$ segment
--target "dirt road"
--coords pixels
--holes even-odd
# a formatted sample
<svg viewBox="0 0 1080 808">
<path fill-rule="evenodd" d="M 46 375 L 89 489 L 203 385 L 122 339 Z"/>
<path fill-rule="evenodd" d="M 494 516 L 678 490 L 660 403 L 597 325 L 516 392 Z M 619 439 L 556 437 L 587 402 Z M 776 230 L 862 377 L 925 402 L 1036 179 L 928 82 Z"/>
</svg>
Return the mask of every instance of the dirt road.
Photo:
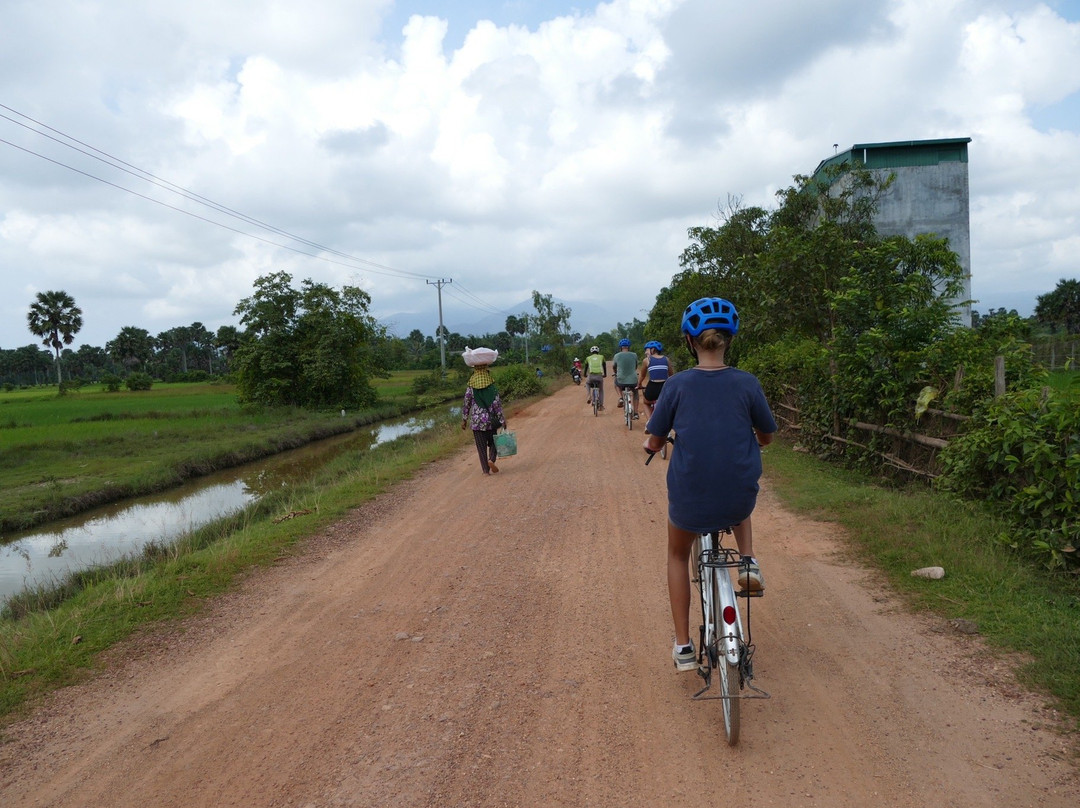
<svg viewBox="0 0 1080 808">
<path fill-rule="evenodd" d="M 1080 806 L 1076 763 L 1042 701 L 1016 688 L 1005 664 L 993 661 L 973 638 L 903 612 L 872 575 L 842 560 L 829 525 L 802 521 L 779 508 L 766 483 L 755 518 L 756 544 L 768 584 L 767 596 L 753 604 L 757 683 L 774 697 L 744 704 L 742 741 L 732 750 L 723 741 L 718 702 L 691 702 L 699 678 L 675 672 L 670 659 L 672 632 L 664 578 L 665 462 L 643 466 L 640 428 L 628 434 L 616 406 L 595 419 L 573 386 L 510 417 L 521 453 L 501 462 L 501 474 L 483 477 L 471 446 L 314 538 L 304 554 L 258 574 L 195 621 L 124 646 L 109 669 L 89 684 L 61 692 L 33 717 L 11 728 L 0 751 L 0 803 L 4 806 L 305 806 L 643 806 L 717 804 L 772 806 L 1062 806 Z"/>
</svg>

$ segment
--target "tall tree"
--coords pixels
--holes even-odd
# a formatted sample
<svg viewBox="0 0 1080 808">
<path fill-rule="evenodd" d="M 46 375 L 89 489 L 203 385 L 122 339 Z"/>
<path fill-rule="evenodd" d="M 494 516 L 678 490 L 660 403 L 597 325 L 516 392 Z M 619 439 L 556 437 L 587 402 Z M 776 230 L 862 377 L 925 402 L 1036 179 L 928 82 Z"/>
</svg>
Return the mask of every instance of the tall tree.
<svg viewBox="0 0 1080 808">
<path fill-rule="evenodd" d="M 124 326 L 115 339 L 106 343 L 105 350 L 112 358 L 121 363 L 129 373 L 139 366 L 145 367 L 151 360 L 157 347 L 157 341 L 147 330 L 132 326 Z"/>
<path fill-rule="evenodd" d="M 213 347 L 224 357 L 227 367 L 231 367 L 232 357 L 239 346 L 241 342 L 241 335 L 239 331 L 235 326 L 228 325 L 224 325 L 219 327 L 213 338 Z"/>
<path fill-rule="evenodd" d="M 563 304 L 555 302 L 552 295 L 544 295 L 533 289 L 532 300 L 535 311 L 535 325 L 541 350 L 547 345 L 546 362 L 549 367 L 560 369 L 567 367 L 570 363 L 569 357 L 566 351 L 566 344 L 569 338 L 572 310 Z"/>
<path fill-rule="evenodd" d="M 1053 291 L 1037 297 L 1034 315 L 1038 322 L 1069 334 L 1080 334 L 1080 282 L 1076 279 L 1061 279 Z"/>
<path fill-rule="evenodd" d="M 81 309 L 77 307 L 73 298 L 64 291 L 37 292 L 35 303 L 31 304 L 27 317 L 29 329 L 34 335 L 42 339 L 43 344 L 52 348 L 55 354 L 55 366 L 58 386 L 62 382 L 61 373 L 60 353 L 63 346 L 71 344 L 83 323 Z"/>
</svg>

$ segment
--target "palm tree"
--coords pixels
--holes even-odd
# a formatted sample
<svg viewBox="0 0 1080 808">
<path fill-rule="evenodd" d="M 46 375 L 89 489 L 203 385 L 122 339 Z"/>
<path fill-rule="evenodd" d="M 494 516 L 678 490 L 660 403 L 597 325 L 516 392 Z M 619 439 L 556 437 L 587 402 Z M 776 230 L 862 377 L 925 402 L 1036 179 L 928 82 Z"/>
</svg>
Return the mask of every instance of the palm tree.
<svg viewBox="0 0 1080 808">
<path fill-rule="evenodd" d="M 64 345 L 69 345 L 73 342 L 75 334 L 81 329 L 83 323 L 81 310 L 76 306 L 73 298 L 64 291 L 37 292 L 35 302 L 31 304 L 27 317 L 29 329 L 34 335 L 42 339 L 44 345 L 52 348 L 55 354 L 55 363 L 58 386 L 61 382 L 60 351 Z"/>
</svg>

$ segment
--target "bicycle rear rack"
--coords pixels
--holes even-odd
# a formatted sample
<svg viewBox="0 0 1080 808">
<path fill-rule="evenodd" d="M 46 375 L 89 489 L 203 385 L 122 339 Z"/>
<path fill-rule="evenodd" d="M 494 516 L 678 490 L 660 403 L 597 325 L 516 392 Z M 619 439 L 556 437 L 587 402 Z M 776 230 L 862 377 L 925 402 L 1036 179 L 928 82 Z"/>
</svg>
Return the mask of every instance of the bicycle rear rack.
<svg viewBox="0 0 1080 808">
<path fill-rule="evenodd" d="M 752 642 L 749 599 L 763 596 L 763 591 L 753 591 L 740 589 L 735 591 L 736 597 L 746 599 L 745 617 L 746 637 L 743 646 L 745 652 L 741 656 L 738 673 L 741 683 L 740 692 L 744 686 L 753 692 L 728 695 L 703 695 L 710 690 L 713 669 L 720 664 L 726 664 L 719 661 L 719 654 L 714 664 L 708 649 L 702 648 L 701 655 L 709 655 L 708 664 L 699 664 L 697 672 L 704 682 L 704 687 L 691 697 L 695 700 L 757 699 L 771 699 L 771 694 L 757 687 L 752 683 L 753 677 L 752 658 L 756 647 Z M 703 557 L 699 562 L 701 567 L 708 569 L 736 569 L 742 564 L 740 555 L 732 548 L 720 546 L 718 536 L 714 535 L 715 547 L 703 552 Z"/>
</svg>

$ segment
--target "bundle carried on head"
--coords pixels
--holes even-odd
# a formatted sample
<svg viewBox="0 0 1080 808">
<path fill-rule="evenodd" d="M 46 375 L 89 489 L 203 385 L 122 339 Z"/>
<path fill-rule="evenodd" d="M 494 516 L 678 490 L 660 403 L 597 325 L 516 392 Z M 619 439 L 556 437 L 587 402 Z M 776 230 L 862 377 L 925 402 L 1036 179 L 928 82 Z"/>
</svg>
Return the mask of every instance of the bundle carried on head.
<svg viewBox="0 0 1080 808">
<path fill-rule="evenodd" d="M 480 347 L 473 349 L 466 346 L 462 356 L 466 365 L 470 367 L 485 366 L 493 364 L 498 359 L 498 351 L 495 349 Z"/>
<path fill-rule="evenodd" d="M 489 408 L 498 392 L 488 367 L 498 359 L 498 350 L 483 347 L 470 349 L 467 345 L 462 355 L 466 365 L 475 368 L 468 381 L 468 387 L 473 389 L 474 400 L 481 406 Z"/>
</svg>

